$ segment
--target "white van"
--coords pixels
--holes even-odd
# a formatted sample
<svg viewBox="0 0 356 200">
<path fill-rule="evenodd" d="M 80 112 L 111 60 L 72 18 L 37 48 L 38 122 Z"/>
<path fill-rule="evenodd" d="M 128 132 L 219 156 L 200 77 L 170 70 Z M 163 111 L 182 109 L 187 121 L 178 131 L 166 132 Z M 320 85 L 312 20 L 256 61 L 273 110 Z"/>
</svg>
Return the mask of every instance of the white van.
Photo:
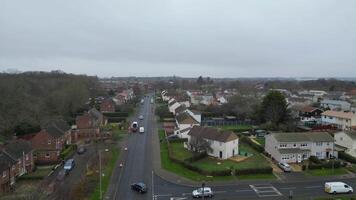
<svg viewBox="0 0 356 200">
<path fill-rule="evenodd" d="M 140 127 L 139 130 L 140 133 L 144 133 L 144 127 Z"/>
<path fill-rule="evenodd" d="M 353 188 L 347 184 L 342 182 L 326 182 L 325 184 L 324 191 L 330 194 L 345 193 L 353 193 Z"/>
</svg>

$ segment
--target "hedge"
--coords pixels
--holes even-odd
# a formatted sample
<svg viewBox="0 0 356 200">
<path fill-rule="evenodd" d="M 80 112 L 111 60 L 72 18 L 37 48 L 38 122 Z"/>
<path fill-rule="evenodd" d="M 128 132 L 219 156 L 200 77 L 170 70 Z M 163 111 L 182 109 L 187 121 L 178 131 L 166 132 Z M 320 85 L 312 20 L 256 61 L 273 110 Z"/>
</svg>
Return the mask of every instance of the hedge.
<svg viewBox="0 0 356 200">
<path fill-rule="evenodd" d="M 108 119 L 108 123 L 112 123 L 125 122 L 126 121 L 126 117 L 109 117 Z"/>
<path fill-rule="evenodd" d="M 310 156 L 309 159 L 312 163 L 318 164 L 322 164 L 322 161 L 320 160 L 315 156 Z"/>
<path fill-rule="evenodd" d="M 272 167 L 261 167 L 257 168 L 253 168 L 241 169 L 236 169 L 235 171 L 235 175 L 240 175 L 257 174 L 269 174 L 273 172 L 273 171 Z"/>
<path fill-rule="evenodd" d="M 65 160 L 71 156 L 74 151 L 75 150 L 77 149 L 77 145 L 67 145 L 65 149 L 60 153 L 60 159 L 61 157 L 64 161 Z"/>
<path fill-rule="evenodd" d="M 264 149 L 261 145 L 257 144 L 254 142 L 249 138 L 244 136 L 240 136 L 240 142 L 248 144 L 250 146 L 257 151 L 261 153 L 265 152 L 264 151 Z"/>
<path fill-rule="evenodd" d="M 339 158 L 351 163 L 356 164 L 356 158 L 344 152 L 338 152 L 338 154 Z"/>
<path fill-rule="evenodd" d="M 337 160 L 336 161 L 332 161 L 326 162 L 319 164 L 314 164 L 312 163 L 308 165 L 308 170 L 309 168 L 310 170 L 317 169 L 321 169 L 325 168 L 326 169 L 335 168 L 339 168 L 343 166 L 341 162 Z M 306 170 L 307 168 L 306 164 L 305 166 L 304 164 L 302 167 L 302 170 Z"/>
<path fill-rule="evenodd" d="M 129 116 L 129 113 L 127 112 L 114 112 L 110 113 L 103 113 L 103 115 L 109 118 L 112 117 L 120 117 L 124 118 Z"/>
<path fill-rule="evenodd" d="M 186 142 L 189 140 L 186 138 L 175 138 L 177 139 L 173 139 L 169 140 L 169 143 L 179 143 Z"/>
</svg>

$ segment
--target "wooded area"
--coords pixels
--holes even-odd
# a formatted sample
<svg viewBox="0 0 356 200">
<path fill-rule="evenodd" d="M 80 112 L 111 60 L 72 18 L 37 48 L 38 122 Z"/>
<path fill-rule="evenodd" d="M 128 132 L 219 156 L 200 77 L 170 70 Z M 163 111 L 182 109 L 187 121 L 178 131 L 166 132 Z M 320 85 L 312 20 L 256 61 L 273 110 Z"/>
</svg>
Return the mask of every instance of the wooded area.
<svg viewBox="0 0 356 200">
<path fill-rule="evenodd" d="M 98 95 L 103 94 L 97 77 L 90 77 L 82 75 L 75 75 L 56 72 L 47 73 L 45 72 L 28 72 L 19 74 L 0 74 L 0 134 L 8 137 L 12 135 L 15 131 L 19 134 L 35 131 L 39 129 L 40 125 L 53 118 L 62 118 L 69 122 L 73 122 L 75 118 L 76 113 L 81 112 L 84 108 L 85 103 L 88 101 L 89 97 L 93 97 Z"/>
</svg>

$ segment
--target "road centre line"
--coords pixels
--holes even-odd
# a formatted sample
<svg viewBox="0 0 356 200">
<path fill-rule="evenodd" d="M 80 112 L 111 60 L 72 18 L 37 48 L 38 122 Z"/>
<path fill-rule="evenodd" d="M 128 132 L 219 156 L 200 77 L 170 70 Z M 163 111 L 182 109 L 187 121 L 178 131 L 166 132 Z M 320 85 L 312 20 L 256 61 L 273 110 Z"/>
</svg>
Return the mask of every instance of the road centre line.
<svg viewBox="0 0 356 200">
<path fill-rule="evenodd" d="M 322 186 L 307 186 L 309 187 L 305 187 L 303 188 L 309 189 L 318 188 L 322 188 Z"/>
<path fill-rule="evenodd" d="M 286 187 L 284 188 L 280 188 L 278 189 L 285 190 L 293 190 L 297 188 L 295 187 Z"/>
<path fill-rule="evenodd" d="M 247 189 L 243 190 L 237 190 L 234 192 L 252 192 L 252 190 L 250 189 Z"/>
</svg>

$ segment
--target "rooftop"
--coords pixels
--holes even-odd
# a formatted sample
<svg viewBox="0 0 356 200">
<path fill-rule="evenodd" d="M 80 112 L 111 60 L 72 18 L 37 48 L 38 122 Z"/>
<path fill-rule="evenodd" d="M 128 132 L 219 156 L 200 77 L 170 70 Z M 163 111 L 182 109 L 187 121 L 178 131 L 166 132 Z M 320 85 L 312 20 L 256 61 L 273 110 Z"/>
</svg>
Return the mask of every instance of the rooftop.
<svg viewBox="0 0 356 200">
<path fill-rule="evenodd" d="M 332 142 L 335 140 L 334 139 L 329 133 L 325 132 L 296 132 L 292 133 L 272 133 L 272 134 L 276 139 L 277 141 L 282 142 L 305 142 L 309 141 L 316 142 Z"/>
<path fill-rule="evenodd" d="M 217 141 L 222 142 L 227 142 L 232 141 L 238 139 L 237 135 L 231 131 L 225 131 L 210 127 L 209 127 L 193 126 L 188 134 L 189 135 L 195 137 L 201 137 L 205 139 Z"/>
</svg>

